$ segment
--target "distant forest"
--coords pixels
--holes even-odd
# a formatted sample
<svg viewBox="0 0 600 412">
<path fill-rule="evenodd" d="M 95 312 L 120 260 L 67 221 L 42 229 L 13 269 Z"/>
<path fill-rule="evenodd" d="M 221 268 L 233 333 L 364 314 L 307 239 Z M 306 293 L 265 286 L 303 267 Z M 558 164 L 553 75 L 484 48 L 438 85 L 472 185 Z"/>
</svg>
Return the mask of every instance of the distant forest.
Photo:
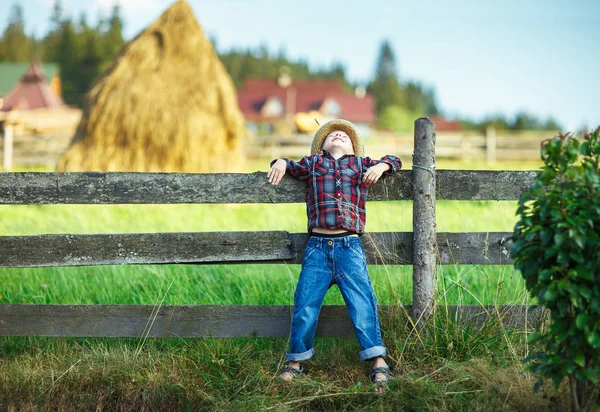
<svg viewBox="0 0 600 412">
<path fill-rule="evenodd" d="M 94 26 L 89 26 L 86 14 L 81 14 L 77 20 L 65 15 L 61 0 L 55 0 L 50 18 L 50 29 L 44 37 L 39 39 L 26 33 L 23 10 L 18 1 L 14 3 L 8 16 L 8 24 L 0 39 L 0 62 L 29 62 L 35 57 L 44 62 L 54 62 L 59 64 L 64 102 L 80 107 L 83 103 L 85 94 L 101 74 L 106 70 L 125 43 L 123 36 L 123 21 L 118 4 L 114 6 L 110 15 L 102 19 Z M 383 40 L 380 45 L 373 78 L 366 84 L 355 84 L 348 79 L 343 62 L 335 62 L 328 68 L 313 69 L 305 59 L 291 60 L 283 52 L 272 53 L 264 46 L 242 49 L 216 50 L 238 90 L 247 78 L 260 77 L 277 78 L 282 67 L 287 66 L 292 79 L 335 79 L 340 81 L 349 92 L 360 86 L 365 86 L 374 99 L 378 126 L 399 131 L 411 130 L 413 119 L 425 115 L 443 115 L 436 101 L 435 90 L 413 80 L 404 81 L 399 77 L 395 56 L 389 41 Z M 495 115 L 478 122 L 465 119 L 459 119 L 465 129 L 484 129 L 491 124 L 498 130 L 560 130 L 560 125 L 552 118 L 542 120 L 533 114 L 522 112 L 510 120 L 503 115 Z"/>
</svg>

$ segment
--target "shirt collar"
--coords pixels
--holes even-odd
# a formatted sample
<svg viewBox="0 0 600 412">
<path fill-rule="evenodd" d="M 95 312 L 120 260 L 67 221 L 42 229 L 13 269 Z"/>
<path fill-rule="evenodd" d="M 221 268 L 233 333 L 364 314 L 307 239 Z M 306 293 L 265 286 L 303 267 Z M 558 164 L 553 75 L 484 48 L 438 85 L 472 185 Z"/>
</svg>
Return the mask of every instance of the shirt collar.
<svg viewBox="0 0 600 412">
<path fill-rule="evenodd" d="M 329 152 L 323 149 L 322 150 L 323 156 L 327 157 L 327 156 L 335 160 L 336 160 Z M 357 156 L 354 154 L 344 154 L 344 155 L 337 159 L 338 160 L 344 159 L 344 158 L 352 156 Z"/>
</svg>

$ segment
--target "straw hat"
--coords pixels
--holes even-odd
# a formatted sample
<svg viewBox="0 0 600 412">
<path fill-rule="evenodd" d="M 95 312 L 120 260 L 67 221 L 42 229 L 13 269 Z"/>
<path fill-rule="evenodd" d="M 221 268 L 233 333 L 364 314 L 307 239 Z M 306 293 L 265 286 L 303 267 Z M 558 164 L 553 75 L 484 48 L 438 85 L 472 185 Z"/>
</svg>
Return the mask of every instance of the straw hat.
<svg viewBox="0 0 600 412">
<path fill-rule="evenodd" d="M 327 136 L 332 132 L 338 130 L 345 132 L 350 137 L 353 147 L 355 155 L 362 157 L 364 156 L 364 143 L 355 125 L 347 120 L 339 119 L 335 119 L 324 124 L 319 128 L 314 137 L 311 147 L 311 154 L 316 154 L 321 152 L 323 144 Z"/>
</svg>

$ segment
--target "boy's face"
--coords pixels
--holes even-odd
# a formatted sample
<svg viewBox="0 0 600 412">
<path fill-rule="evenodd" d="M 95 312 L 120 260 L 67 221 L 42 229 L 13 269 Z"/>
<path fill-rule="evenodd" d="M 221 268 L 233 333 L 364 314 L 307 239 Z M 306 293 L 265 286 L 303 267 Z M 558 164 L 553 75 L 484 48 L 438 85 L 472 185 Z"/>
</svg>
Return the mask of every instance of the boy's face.
<svg viewBox="0 0 600 412">
<path fill-rule="evenodd" d="M 331 152 L 335 150 L 333 149 L 342 150 L 346 154 L 354 154 L 352 142 L 349 136 L 345 132 L 337 130 L 330 133 L 323 142 L 322 149 Z"/>
</svg>

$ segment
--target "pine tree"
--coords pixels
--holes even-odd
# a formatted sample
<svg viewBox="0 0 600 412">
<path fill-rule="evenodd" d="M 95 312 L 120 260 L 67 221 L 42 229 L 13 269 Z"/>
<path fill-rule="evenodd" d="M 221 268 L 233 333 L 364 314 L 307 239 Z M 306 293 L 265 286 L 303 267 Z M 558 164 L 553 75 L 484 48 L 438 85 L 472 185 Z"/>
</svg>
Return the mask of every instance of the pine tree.
<svg viewBox="0 0 600 412">
<path fill-rule="evenodd" d="M 103 40 L 104 45 L 103 48 L 103 59 L 107 62 L 111 62 L 117 55 L 125 44 L 123 36 L 123 22 L 119 5 L 115 4 L 107 23 L 108 27 Z"/>
<path fill-rule="evenodd" d="M 60 66 L 60 74 L 63 93 L 63 97 L 66 103 L 73 104 L 79 104 L 81 91 L 78 87 L 80 71 L 79 63 L 80 61 L 77 34 L 70 19 L 66 19 L 61 24 L 59 40 L 56 51 L 56 61 Z"/>
<path fill-rule="evenodd" d="M 386 108 L 394 105 L 401 106 L 405 106 L 405 98 L 404 93 L 398 79 L 397 74 L 396 60 L 390 44 L 386 39 L 381 44 L 376 67 L 374 79 L 369 86 L 368 91 L 374 96 L 376 113 L 379 117 Z"/>
<path fill-rule="evenodd" d="M 405 88 L 405 96 L 406 106 L 410 111 L 421 114 L 425 114 L 425 97 L 422 88 L 420 84 L 416 82 L 408 82 Z"/>
<path fill-rule="evenodd" d="M 0 61 L 24 62 L 32 60 L 32 42 L 25 32 L 25 26 L 22 7 L 16 2 L 12 7 L 7 26 L 0 41 Z"/>
<path fill-rule="evenodd" d="M 425 91 L 423 97 L 424 95 L 424 109 L 426 115 L 442 115 L 441 110 L 438 108 L 436 100 L 435 91 L 432 87 L 431 89 Z"/>
<path fill-rule="evenodd" d="M 81 46 L 80 57 L 78 65 L 80 69 L 77 75 L 76 82 L 77 86 L 78 102 L 83 104 L 83 95 L 88 92 L 91 86 L 101 73 L 103 61 L 100 49 L 100 35 L 98 31 L 89 27 L 87 23 L 85 14 L 82 14 L 79 25 L 78 36 L 83 38 L 80 41 Z"/>
<path fill-rule="evenodd" d="M 42 41 L 42 54 L 43 60 L 50 62 L 58 62 L 59 58 L 59 54 L 58 47 L 60 42 L 63 19 L 63 9 L 61 0 L 55 0 L 52 13 L 50 19 L 50 27 L 48 32 Z"/>
</svg>

